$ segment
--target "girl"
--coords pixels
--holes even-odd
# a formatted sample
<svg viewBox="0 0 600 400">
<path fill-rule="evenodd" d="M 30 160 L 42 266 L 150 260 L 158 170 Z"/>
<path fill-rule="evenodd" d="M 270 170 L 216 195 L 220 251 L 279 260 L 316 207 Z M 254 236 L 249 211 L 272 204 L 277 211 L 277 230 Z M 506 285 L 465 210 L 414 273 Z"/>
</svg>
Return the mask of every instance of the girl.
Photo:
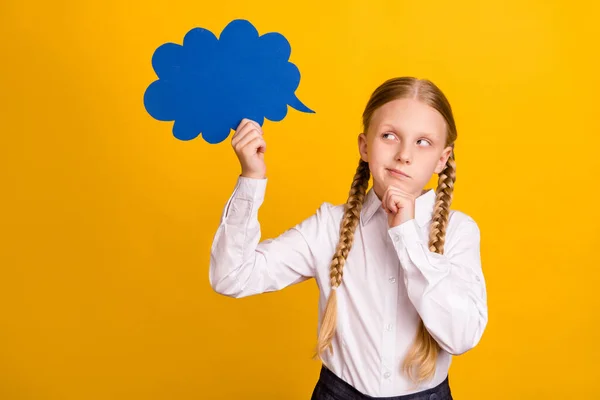
<svg viewBox="0 0 600 400">
<path fill-rule="evenodd" d="M 431 81 L 405 77 L 387 80 L 373 92 L 363 113 L 363 132 L 357 137 L 360 158 L 346 205 L 336 205 L 324 202 L 312 216 L 275 238 L 262 241 L 257 215 L 264 198 L 267 178 L 264 157 L 266 146 L 260 125 L 247 119 L 241 122 L 232 138 L 232 145 L 243 169 L 233 192 L 224 209 L 211 250 L 209 280 L 215 292 L 236 298 L 278 290 L 314 277 L 320 291 L 318 336 L 316 354 L 323 363 L 319 379 L 313 391 L 312 400 L 352 400 L 382 398 L 390 400 L 429 399 L 452 399 L 448 379 L 451 357 L 466 352 L 479 342 L 487 323 L 487 295 L 480 259 L 480 233 L 477 223 L 467 214 L 450 209 L 456 175 L 454 149 L 457 133 L 450 105 L 442 92 Z M 437 190 L 423 189 L 434 173 L 439 175 Z M 371 175 L 374 185 L 367 191 Z"/>
</svg>

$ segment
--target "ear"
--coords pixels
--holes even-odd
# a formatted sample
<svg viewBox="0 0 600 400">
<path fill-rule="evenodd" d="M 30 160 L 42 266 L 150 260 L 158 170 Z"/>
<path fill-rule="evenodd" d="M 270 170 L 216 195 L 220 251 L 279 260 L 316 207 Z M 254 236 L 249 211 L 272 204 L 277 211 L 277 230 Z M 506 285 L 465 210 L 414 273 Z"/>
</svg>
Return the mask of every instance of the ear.
<svg viewBox="0 0 600 400">
<path fill-rule="evenodd" d="M 437 164 L 435 169 L 435 173 L 438 174 L 442 172 L 445 169 L 447 161 L 452 152 L 453 148 L 452 146 L 447 146 L 443 151 Z"/>
<path fill-rule="evenodd" d="M 367 137 L 365 133 L 360 133 L 358 137 L 358 145 L 359 151 L 361 158 L 364 162 L 368 162 L 367 141 Z"/>
</svg>

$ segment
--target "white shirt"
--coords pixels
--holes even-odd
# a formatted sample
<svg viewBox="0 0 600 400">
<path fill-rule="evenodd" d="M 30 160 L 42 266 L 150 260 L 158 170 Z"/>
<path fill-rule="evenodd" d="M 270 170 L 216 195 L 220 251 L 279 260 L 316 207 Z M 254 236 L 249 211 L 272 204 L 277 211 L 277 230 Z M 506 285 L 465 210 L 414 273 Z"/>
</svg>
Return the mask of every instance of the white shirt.
<svg viewBox="0 0 600 400">
<path fill-rule="evenodd" d="M 428 232 L 435 200 L 435 191 L 431 189 L 416 199 L 415 218 L 389 229 L 387 217 L 372 187 L 367 193 L 351 249 L 344 267 L 342 285 L 337 289 L 338 325 L 332 344 L 333 356 L 328 352 L 322 356 L 326 365 L 338 376 L 361 392 L 374 397 L 399 396 L 436 386 L 447 376 L 452 356 L 466 352 L 478 343 L 487 324 L 487 296 L 480 258 L 480 232 L 475 220 L 460 211 L 451 210 L 446 232 L 444 255 L 428 250 Z M 211 249 L 209 280 L 213 289 L 220 294 L 237 298 L 278 290 L 314 277 L 319 288 L 319 326 L 330 291 L 329 267 L 339 239 L 339 232 L 344 206 L 323 202 L 315 213 L 277 237 L 261 241 L 260 225 L 257 216 L 265 194 L 267 179 L 255 179 L 239 176 L 235 188 L 224 209 Z M 441 347 L 434 379 L 417 387 L 401 372 L 401 364 L 416 335 L 420 315 L 428 330 Z"/>
</svg>

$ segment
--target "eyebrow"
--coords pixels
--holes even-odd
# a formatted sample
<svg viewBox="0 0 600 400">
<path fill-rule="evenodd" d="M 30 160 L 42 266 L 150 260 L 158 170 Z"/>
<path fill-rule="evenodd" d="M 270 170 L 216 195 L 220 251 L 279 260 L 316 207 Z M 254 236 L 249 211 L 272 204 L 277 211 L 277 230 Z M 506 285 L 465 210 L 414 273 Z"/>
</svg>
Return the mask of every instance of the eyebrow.
<svg viewBox="0 0 600 400">
<path fill-rule="evenodd" d="M 401 132 L 401 130 L 394 126 L 387 123 L 380 126 L 381 129 L 391 129 L 395 131 Z M 428 137 L 432 139 L 435 139 L 436 137 L 434 134 L 426 132 L 417 132 L 418 135 L 420 135 Z"/>
</svg>

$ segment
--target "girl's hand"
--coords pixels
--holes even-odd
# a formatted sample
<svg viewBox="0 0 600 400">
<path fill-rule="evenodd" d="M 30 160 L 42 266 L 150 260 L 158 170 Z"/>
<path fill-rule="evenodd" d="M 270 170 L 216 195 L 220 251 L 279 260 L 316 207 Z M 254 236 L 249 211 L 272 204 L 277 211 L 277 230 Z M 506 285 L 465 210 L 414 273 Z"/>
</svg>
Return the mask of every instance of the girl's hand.
<svg viewBox="0 0 600 400">
<path fill-rule="evenodd" d="M 232 146 L 240 162 L 242 171 L 241 176 L 258 179 L 264 179 L 266 176 L 266 165 L 264 159 L 264 154 L 266 150 L 266 143 L 263 137 L 262 127 L 254 121 L 247 119 L 243 119 L 237 128 L 232 138 Z"/>
<path fill-rule="evenodd" d="M 415 210 L 415 197 L 392 185 L 390 185 L 386 190 L 382 198 L 382 207 L 386 212 L 388 216 L 388 224 L 389 228 L 397 226 L 409 220 L 414 218 Z"/>
</svg>

